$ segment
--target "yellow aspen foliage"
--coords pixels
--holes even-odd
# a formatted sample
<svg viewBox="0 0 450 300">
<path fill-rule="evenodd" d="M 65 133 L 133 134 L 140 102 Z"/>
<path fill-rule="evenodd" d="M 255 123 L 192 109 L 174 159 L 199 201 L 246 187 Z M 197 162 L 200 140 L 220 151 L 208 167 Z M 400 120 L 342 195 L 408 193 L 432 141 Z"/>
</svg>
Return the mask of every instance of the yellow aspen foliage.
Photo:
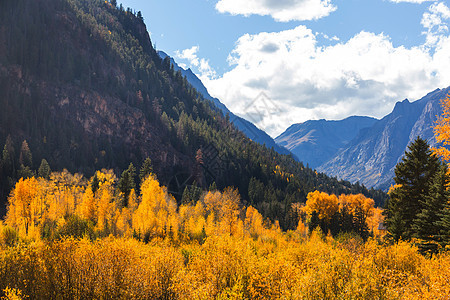
<svg viewBox="0 0 450 300">
<path fill-rule="evenodd" d="M 27 236 L 28 232 L 37 226 L 44 209 L 44 203 L 42 195 L 40 193 L 40 184 L 36 178 L 33 177 L 28 179 L 21 179 L 16 184 L 8 200 L 8 212 L 5 220 L 6 224 L 17 230 L 21 236 Z"/>
<path fill-rule="evenodd" d="M 383 223 L 384 219 L 383 213 L 383 209 L 379 208 L 374 208 L 373 213 L 372 215 L 367 218 L 367 223 L 369 230 L 371 230 L 376 237 L 380 236 L 380 235 L 384 234 L 384 232 L 380 232 L 380 230 L 378 230 L 380 224 Z"/>
<path fill-rule="evenodd" d="M 3 291 L 5 295 L 5 296 L 0 299 L 4 300 L 20 300 L 24 299 L 21 291 L 14 288 L 12 288 L 6 287 Z"/>
<path fill-rule="evenodd" d="M 128 198 L 128 207 L 116 208 L 116 213 L 115 213 L 117 233 L 120 237 L 121 236 L 131 237 L 133 233 L 132 221 L 134 212 L 137 208 L 137 202 L 136 193 L 134 189 L 132 189 Z"/>
<path fill-rule="evenodd" d="M 176 214 L 177 205 L 173 197 L 168 194 L 166 189 L 160 186 L 159 183 L 154 176 L 148 176 L 144 181 L 141 187 L 141 194 L 142 200 L 133 216 L 133 229 L 142 233 L 151 233 L 160 236 L 164 236 L 167 232 L 171 225 L 169 221 L 171 216 Z"/>
<path fill-rule="evenodd" d="M 304 222 L 303 222 L 301 218 L 300 217 L 296 230 L 300 235 L 300 236 L 305 237 L 307 236 L 308 232 L 308 228 Z"/>
<path fill-rule="evenodd" d="M 244 222 L 244 227 L 247 232 L 253 237 L 255 238 L 264 233 L 263 219 L 262 215 L 254 208 L 251 206 L 249 206 L 246 211 L 246 216 Z"/>
<path fill-rule="evenodd" d="M 220 212 L 220 216 L 221 222 L 223 226 L 224 231 L 230 235 L 235 234 L 239 213 L 240 213 L 239 208 L 240 200 L 240 196 L 237 190 L 232 188 L 227 188 L 223 193 L 221 199 Z"/>
<path fill-rule="evenodd" d="M 115 209 L 115 205 L 112 201 L 113 199 L 113 195 L 109 189 L 105 188 L 101 190 L 101 196 L 97 204 L 97 230 L 104 231 L 110 228 L 112 224 L 112 220 L 114 213 Z"/>
<path fill-rule="evenodd" d="M 307 195 L 307 199 L 306 204 L 303 208 L 303 211 L 310 217 L 313 212 L 316 211 L 320 219 L 330 220 L 333 215 L 339 210 L 339 205 L 338 198 L 334 195 L 330 195 L 324 192 L 314 191 L 316 192 L 311 192 Z"/>
<path fill-rule="evenodd" d="M 218 191 L 209 191 L 204 197 L 203 201 L 204 201 L 205 206 L 208 213 L 209 214 L 213 213 L 216 218 L 220 215 L 220 209 L 222 197 L 222 194 Z"/>
<path fill-rule="evenodd" d="M 436 124 L 434 128 L 434 132 L 437 143 L 442 143 L 443 146 L 447 146 L 450 145 L 450 94 L 446 98 L 441 100 L 441 107 L 443 111 L 442 115 L 437 118 Z M 440 147 L 438 148 L 433 148 L 433 152 L 447 162 L 450 162 L 450 150 L 444 147 Z"/>
<path fill-rule="evenodd" d="M 85 219 L 89 220 L 94 223 L 96 223 L 97 212 L 97 208 L 96 201 L 94 197 L 94 194 L 91 188 L 92 187 L 88 187 L 83 195 L 81 205 L 80 205 L 78 210 L 81 217 Z"/>
<path fill-rule="evenodd" d="M 346 207 L 351 214 L 355 216 L 358 212 L 363 214 L 364 218 L 370 217 L 373 213 L 375 203 L 373 199 L 365 197 L 363 194 L 352 195 L 354 194 L 346 195 L 342 194 L 339 198 L 339 204 L 340 208 Z"/>
</svg>

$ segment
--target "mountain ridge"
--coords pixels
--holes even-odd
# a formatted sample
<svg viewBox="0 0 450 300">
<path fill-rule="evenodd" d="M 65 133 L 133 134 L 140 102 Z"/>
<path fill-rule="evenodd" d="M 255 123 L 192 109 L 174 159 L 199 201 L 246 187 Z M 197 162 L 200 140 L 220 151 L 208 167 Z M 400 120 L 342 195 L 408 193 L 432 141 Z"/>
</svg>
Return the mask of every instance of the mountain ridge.
<svg viewBox="0 0 450 300">
<path fill-rule="evenodd" d="M 316 168 L 329 159 L 349 142 L 356 137 L 360 130 L 371 126 L 376 122 L 376 118 L 355 116 L 352 116 L 345 119 L 333 121 L 321 120 L 312 120 L 297 124 L 293 124 L 283 133 L 274 140 L 278 143 L 283 146 L 299 157 L 303 159 L 303 162 L 313 168 Z"/>
<path fill-rule="evenodd" d="M 354 182 L 358 181 L 366 185 L 387 190 L 392 183 L 395 165 L 400 161 L 409 144 L 418 136 L 428 141 L 432 147 L 436 145 L 432 128 L 437 117 L 441 114 L 440 101 L 450 92 L 450 88 L 436 89 L 417 101 L 411 102 L 407 99 L 397 102 L 392 112 L 377 122 L 370 128 L 361 133 L 343 149 L 327 162 L 318 167 L 318 171 L 324 172 L 329 175 Z"/>
</svg>

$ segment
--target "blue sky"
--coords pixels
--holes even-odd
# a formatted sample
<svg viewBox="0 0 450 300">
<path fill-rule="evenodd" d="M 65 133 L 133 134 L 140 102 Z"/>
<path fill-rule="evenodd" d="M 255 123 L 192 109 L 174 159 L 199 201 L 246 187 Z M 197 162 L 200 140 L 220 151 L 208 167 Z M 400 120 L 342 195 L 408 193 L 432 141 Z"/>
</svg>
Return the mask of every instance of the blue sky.
<svg viewBox="0 0 450 300">
<path fill-rule="evenodd" d="M 184 67 L 190 67 L 202 80 L 212 95 L 217 97 L 233 111 L 244 117 L 252 115 L 247 105 L 263 92 L 272 100 L 276 112 L 267 112 L 262 120 L 251 120 L 274 137 L 279 134 L 290 125 L 312 119 L 339 119 L 354 115 L 368 115 L 380 118 L 391 111 L 396 101 L 406 98 L 414 100 L 437 88 L 450 86 L 450 41 L 448 29 L 450 11 L 448 1 L 396 0 L 171 0 L 160 1 L 124 0 L 123 5 L 142 12 L 153 42 L 159 50 L 165 51 Z"/>
</svg>

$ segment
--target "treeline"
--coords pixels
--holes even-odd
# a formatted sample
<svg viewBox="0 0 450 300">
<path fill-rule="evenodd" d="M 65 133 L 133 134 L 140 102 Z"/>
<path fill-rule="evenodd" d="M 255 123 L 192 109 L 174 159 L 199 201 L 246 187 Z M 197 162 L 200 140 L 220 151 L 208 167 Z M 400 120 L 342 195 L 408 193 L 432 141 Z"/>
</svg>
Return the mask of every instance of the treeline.
<svg viewBox="0 0 450 300">
<path fill-rule="evenodd" d="M 138 187 L 133 180 L 136 170 L 132 164 L 123 174 L 119 181 L 112 171 L 99 171 L 89 180 L 78 174 L 73 175 L 68 172 L 54 172 L 46 179 L 42 177 L 21 178 L 15 185 L 8 200 L 8 209 L 5 222 L 22 239 L 28 238 L 53 241 L 64 236 L 80 237 L 87 236 L 93 239 L 110 235 L 118 237 L 133 237 L 146 243 L 156 238 L 167 239 L 175 243 L 197 240 L 201 245 L 208 236 L 217 234 L 242 235 L 244 231 L 256 237 L 274 226 L 280 229 L 278 221 L 274 223 L 263 217 L 253 206 L 244 206 L 237 190 L 232 188 L 225 189 L 222 193 L 214 189 L 208 192 L 196 191 L 198 199 L 192 198 L 192 191 L 187 191 L 183 198 L 185 202 L 178 206 L 176 201 L 158 181 L 152 172 L 148 159 L 139 172 L 141 181 Z M 309 194 L 307 204 L 296 203 L 292 209 L 298 212 L 295 222 L 305 231 L 305 223 L 309 224 L 309 233 L 319 225 L 323 232 L 335 235 L 346 233 L 354 233 L 367 240 L 370 225 L 372 236 L 381 219 L 379 213 L 375 214 L 374 201 L 361 195 L 341 195 L 338 200 L 337 196 L 316 192 Z M 338 220 L 336 216 L 345 216 L 347 219 Z"/>
</svg>

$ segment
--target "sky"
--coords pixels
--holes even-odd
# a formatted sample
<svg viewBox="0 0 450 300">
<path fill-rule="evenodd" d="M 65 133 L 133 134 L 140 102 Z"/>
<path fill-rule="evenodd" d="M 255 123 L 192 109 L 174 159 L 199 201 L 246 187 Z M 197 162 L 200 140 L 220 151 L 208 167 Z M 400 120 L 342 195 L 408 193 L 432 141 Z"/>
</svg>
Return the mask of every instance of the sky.
<svg viewBox="0 0 450 300">
<path fill-rule="evenodd" d="M 392 111 L 396 102 L 407 98 L 411 101 L 417 100 L 436 89 L 450 87 L 450 1 L 403 0 L 163 0 L 123 0 L 123 5 L 142 12 L 154 46 L 173 57 L 180 66 L 191 69 L 203 82 L 212 96 L 217 97 L 234 113 L 249 120 L 275 138 L 291 125 L 313 119 L 339 120 L 354 115 L 360 115 L 381 118 Z"/>
</svg>

